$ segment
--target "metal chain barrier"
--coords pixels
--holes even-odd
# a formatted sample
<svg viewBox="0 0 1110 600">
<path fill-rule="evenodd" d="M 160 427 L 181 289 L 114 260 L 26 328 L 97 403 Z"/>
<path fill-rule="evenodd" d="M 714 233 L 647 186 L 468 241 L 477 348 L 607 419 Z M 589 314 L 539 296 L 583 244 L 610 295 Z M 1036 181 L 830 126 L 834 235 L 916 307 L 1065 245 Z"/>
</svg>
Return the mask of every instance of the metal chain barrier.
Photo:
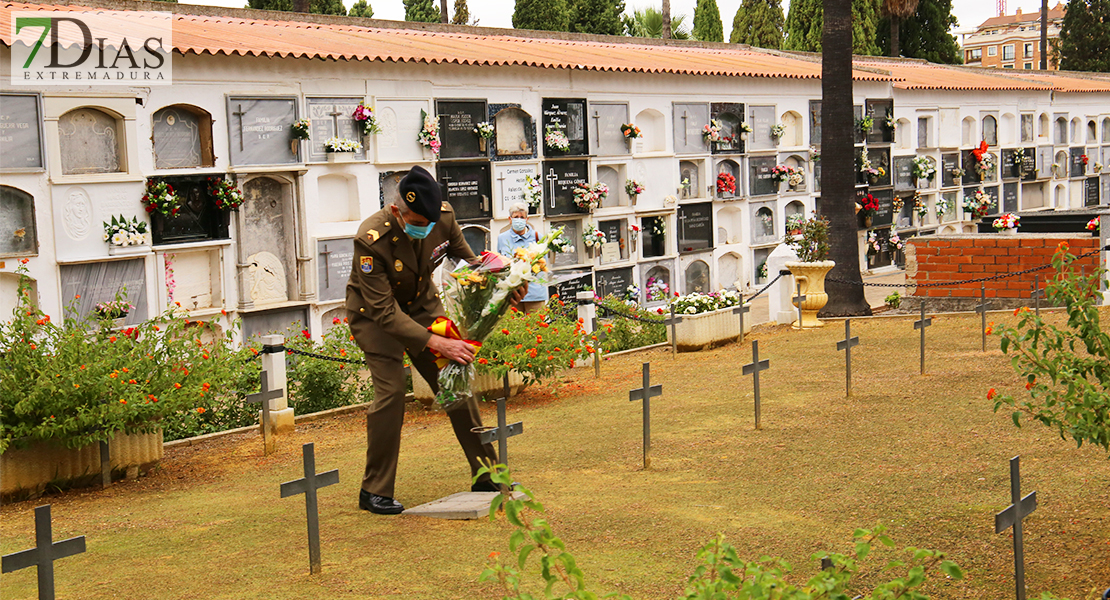
<svg viewBox="0 0 1110 600">
<path fill-rule="evenodd" d="M 656 319 L 652 318 L 640 317 L 629 313 L 625 313 L 603 305 L 596 299 L 592 301 L 607 316 L 615 316 L 635 321 L 653 324 L 664 324 L 667 320 L 664 318 Z M 765 292 L 775 283 L 785 275 L 791 274 L 789 271 L 780 271 L 778 275 L 753 295 L 744 299 L 745 303 L 750 302 Z"/>
<path fill-rule="evenodd" d="M 349 358 L 335 357 L 325 355 L 311 352 L 303 351 L 292 348 L 285 347 L 284 351 L 291 354 L 335 362 L 360 365 L 364 364 L 364 360 L 358 360 Z"/>
</svg>

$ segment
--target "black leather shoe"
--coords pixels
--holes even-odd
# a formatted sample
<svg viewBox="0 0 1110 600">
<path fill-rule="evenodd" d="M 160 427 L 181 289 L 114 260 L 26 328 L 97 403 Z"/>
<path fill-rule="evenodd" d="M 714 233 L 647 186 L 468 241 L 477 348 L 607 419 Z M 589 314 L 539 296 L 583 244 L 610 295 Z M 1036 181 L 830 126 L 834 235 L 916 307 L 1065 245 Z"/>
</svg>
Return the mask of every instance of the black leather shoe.
<svg viewBox="0 0 1110 600">
<path fill-rule="evenodd" d="M 364 490 L 360 490 L 359 501 L 359 508 L 363 510 L 367 510 L 375 514 L 392 515 L 401 513 L 404 509 L 403 505 L 391 498 L 369 493 Z"/>
<path fill-rule="evenodd" d="M 490 480 L 483 480 L 472 485 L 471 490 L 473 492 L 501 492 L 500 488 Z M 513 482 L 509 489 L 511 489 L 520 484 L 517 482 Z"/>
</svg>

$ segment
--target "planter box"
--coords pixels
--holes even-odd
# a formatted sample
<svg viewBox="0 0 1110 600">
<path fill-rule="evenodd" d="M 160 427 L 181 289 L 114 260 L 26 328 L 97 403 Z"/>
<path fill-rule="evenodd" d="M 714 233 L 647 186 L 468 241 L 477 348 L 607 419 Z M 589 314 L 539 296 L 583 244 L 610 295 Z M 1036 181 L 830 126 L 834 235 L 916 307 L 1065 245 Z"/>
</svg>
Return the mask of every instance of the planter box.
<svg viewBox="0 0 1110 600">
<path fill-rule="evenodd" d="M 475 377 L 474 388 L 475 396 L 480 400 L 491 400 L 502 396 L 504 389 L 502 378 L 489 375 L 478 375 Z M 426 406 L 432 406 L 436 403 L 430 387 L 420 374 L 414 371 L 412 379 L 413 383 L 413 391 L 415 399 Z M 509 374 L 509 385 L 513 394 L 519 393 L 524 387 L 523 375 L 512 370 Z"/>
<path fill-rule="evenodd" d="M 357 152 L 327 152 L 327 159 L 329 163 L 348 163 L 357 161 Z"/>
<path fill-rule="evenodd" d="M 152 248 L 150 245 L 128 246 L 118 246 L 109 244 L 108 250 L 109 252 L 109 256 L 135 256 L 148 254 L 152 252 Z"/>
<path fill-rule="evenodd" d="M 713 312 L 690 315 L 681 315 L 683 320 L 676 325 L 677 348 L 679 352 L 695 351 L 735 342 L 741 337 L 740 326 L 740 318 L 738 314 L 733 313 L 733 307 L 727 307 Z M 751 312 L 744 322 L 745 333 L 750 332 L 752 321 Z M 666 327 L 668 344 L 671 339 L 670 327 Z"/>
<path fill-rule="evenodd" d="M 99 481 L 101 472 L 99 443 L 75 449 L 47 442 L 36 442 L 25 448 L 10 448 L 0 456 L 0 496 L 17 495 L 37 496 L 50 484 L 75 486 L 88 485 Z M 119 472 L 132 478 L 139 469 L 145 469 L 157 463 L 163 456 L 163 437 L 161 429 L 145 434 L 118 434 L 109 442 L 110 458 L 113 472 Z"/>
</svg>

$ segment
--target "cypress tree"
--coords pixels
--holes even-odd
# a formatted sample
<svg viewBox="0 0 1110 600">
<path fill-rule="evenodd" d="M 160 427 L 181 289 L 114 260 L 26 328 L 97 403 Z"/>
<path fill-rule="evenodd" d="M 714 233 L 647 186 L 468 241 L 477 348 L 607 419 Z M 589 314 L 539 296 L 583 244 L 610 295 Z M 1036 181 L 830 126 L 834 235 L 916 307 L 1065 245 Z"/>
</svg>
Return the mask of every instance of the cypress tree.
<svg viewBox="0 0 1110 600">
<path fill-rule="evenodd" d="M 785 23 L 786 37 L 784 48 L 790 50 L 820 52 L 823 27 L 823 0 L 792 0 Z M 872 55 L 878 54 L 878 48 L 875 42 L 879 20 L 880 0 L 852 0 L 852 22 L 853 54 Z"/>
<path fill-rule="evenodd" d="M 438 23 L 441 19 L 439 8 L 433 0 L 403 0 L 405 11 L 405 20 L 412 22 L 425 22 Z"/>
<path fill-rule="evenodd" d="M 454 15 L 451 21 L 452 24 L 461 25 L 467 25 L 471 21 L 467 4 L 467 0 L 455 0 L 454 9 Z"/>
<path fill-rule="evenodd" d="M 623 35 L 623 27 L 621 16 L 625 8 L 623 0 L 572 0 L 571 5 L 569 25 L 568 31 L 599 35 Z"/>
<path fill-rule="evenodd" d="M 556 31 L 567 31 L 569 26 L 569 9 L 566 0 L 516 0 L 513 18 L 513 28 L 522 29 Z"/>
<path fill-rule="evenodd" d="M 781 0 L 743 0 L 734 17 L 730 39 L 730 43 L 741 43 L 763 48 L 781 49 L 784 41 L 784 15 L 781 4 Z"/>
<path fill-rule="evenodd" d="M 693 37 L 697 40 L 711 42 L 723 42 L 723 26 L 716 0 L 698 0 L 694 14 Z"/>
<path fill-rule="evenodd" d="M 309 12 L 316 14 L 324 14 L 346 16 L 347 11 L 341 0 L 311 0 L 309 7 Z M 264 10 L 285 11 L 290 11 L 294 10 L 294 5 L 293 0 L 248 0 L 247 8 Z"/>
<path fill-rule="evenodd" d="M 373 18 L 373 10 L 366 0 L 359 0 L 353 4 L 349 10 L 348 15 L 354 17 Z"/>
<path fill-rule="evenodd" d="M 962 52 L 955 37 L 948 32 L 958 24 L 957 19 L 952 13 L 952 0 L 921 0 L 914 15 L 902 21 L 900 27 L 901 55 L 905 57 L 921 59 L 936 63 L 949 64 L 962 64 Z M 889 19 L 885 18 L 879 23 L 877 43 L 882 54 L 889 54 L 890 48 Z"/>
<path fill-rule="evenodd" d="M 1061 69 L 1068 70 L 1110 72 L 1110 4 L 1110 0 L 1071 0 L 1067 5 L 1059 37 L 1052 45 L 1052 60 Z"/>
</svg>

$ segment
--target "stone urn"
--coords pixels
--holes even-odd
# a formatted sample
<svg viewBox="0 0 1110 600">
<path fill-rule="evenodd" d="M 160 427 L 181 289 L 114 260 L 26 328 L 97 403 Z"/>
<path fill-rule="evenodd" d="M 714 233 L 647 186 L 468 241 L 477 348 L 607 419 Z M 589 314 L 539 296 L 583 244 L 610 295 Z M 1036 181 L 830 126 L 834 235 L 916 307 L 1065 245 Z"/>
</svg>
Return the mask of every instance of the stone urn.
<svg viewBox="0 0 1110 600">
<path fill-rule="evenodd" d="M 802 315 L 802 323 L 794 323 L 795 328 L 823 327 L 824 325 L 817 317 L 818 312 L 827 304 L 828 296 L 824 288 L 826 275 L 836 264 L 832 261 L 806 262 L 787 261 L 784 266 L 793 274 L 795 280 L 800 286 L 801 294 L 807 298 L 801 303 Z M 792 298 L 797 292 L 797 288 L 790 292 Z"/>
</svg>

